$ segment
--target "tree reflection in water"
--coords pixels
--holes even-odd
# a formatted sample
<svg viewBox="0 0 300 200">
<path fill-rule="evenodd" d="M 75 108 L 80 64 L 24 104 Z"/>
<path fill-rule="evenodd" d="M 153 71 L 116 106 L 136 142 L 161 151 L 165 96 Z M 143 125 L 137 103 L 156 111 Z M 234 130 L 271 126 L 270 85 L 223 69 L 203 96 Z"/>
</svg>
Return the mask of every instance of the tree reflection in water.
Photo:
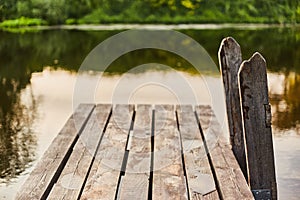
<svg viewBox="0 0 300 200">
<path fill-rule="evenodd" d="M 26 169 L 35 158 L 37 143 L 35 123 L 37 117 L 38 101 L 32 94 L 30 80 L 32 73 L 43 71 L 43 66 L 50 66 L 54 70 L 60 67 L 68 71 L 76 72 L 87 54 L 102 41 L 121 31 L 89 31 L 67 30 L 48 30 L 29 33 L 11 33 L 0 31 L 0 156 L 0 182 L 8 182 Z M 295 129 L 299 135 L 300 113 L 300 69 L 300 28 L 283 28 L 246 30 L 236 29 L 204 30 L 180 30 L 184 33 L 192 37 L 203 46 L 217 63 L 217 54 L 220 42 L 225 36 L 233 36 L 241 45 L 244 59 L 248 59 L 256 49 L 267 59 L 269 73 L 280 73 L 284 76 L 282 84 L 284 89 L 281 93 L 270 93 L 271 101 L 273 108 L 273 128 L 281 130 Z M 132 67 L 143 63 L 156 62 L 172 66 L 177 70 L 185 70 L 191 74 L 195 73 L 190 66 L 183 60 L 175 60 L 167 52 L 146 50 L 147 51 L 135 51 L 123 56 L 112 64 L 109 69 L 110 73 L 122 74 Z M 286 135 L 286 130 L 281 132 Z"/>
<path fill-rule="evenodd" d="M 299 96 L 300 92 L 300 74 L 293 72 L 289 72 L 284 74 L 283 89 L 283 94 L 270 94 L 270 102 L 273 106 L 274 110 L 273 111 L 273 123 L 276 129 L 279 129 L 278 133 L 291 129 L 296 130 L 296 134 L 300 135 L 300 100 Z"/>
<path fill-rule="evenodd" d="M 1 77 L 0 84 L 0 96 L 1 100 L 0 109 L 0 158 L 0 177 L 1 182 L 9 182 L 11 179 L 16 177 L 26 169 L 35 156 L 36 142 L 36 137 L 32 129 L 33 122 L 36 114 L 37 104 L 32 94 L 31 88 L 26 86 L 29 82 L 30 77 L 22 77 L 21 79 Z"/>
</svg>

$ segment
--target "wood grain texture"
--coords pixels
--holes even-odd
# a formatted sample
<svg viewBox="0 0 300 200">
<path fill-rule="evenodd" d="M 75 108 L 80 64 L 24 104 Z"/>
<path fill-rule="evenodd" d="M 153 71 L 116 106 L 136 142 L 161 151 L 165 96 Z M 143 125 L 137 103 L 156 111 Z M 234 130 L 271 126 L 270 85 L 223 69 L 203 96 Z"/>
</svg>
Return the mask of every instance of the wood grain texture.
<svg viewBox="0 0 300 200">
<path fill-rule="evenodd" d="M 138 174 L 131 174 L 123 176 L 121 182 L 121 186 L 119 193 L 119 199 L 127 200 L 128 199 L 137 199 L 139 200 L 148 199 L 149 175 L 142 173 Z"/>
<path fill-rule="evenodd" d="M 133 112 L 133 105 L 116 105 L 113 109 L 112 115 L 109 122 L 108 126 L 104 134 L 97 153 L 95 159 L 88 177 L 82 194 L 80 199 L 114 199 L 116 195 L 117 187 L 122 164 L 129 130 L 130 130 Z"/>
<path fill-rule="evenodd" d="M 68 159 L 71 149 L 78 138 L 78 136 L 81 132 L 90 114 L 94 108 L 94 105 L 90 104 L 81 104 L 75 111 L 73 115 L 69 118 L 65 125 L 53 141 L 49 147 L 46 151 L 43 156 L 29 176 L 27 180 L 22 187 L 17 193 L 16 198 L 21 200 L 26 199 L 45 199 L 59 175 L 62 169 L 64 164 Z"/>
<path fill-rule="evenodd" d="M 150 171 L 151 153 L 151 134 L 152 112 L 152 105 L 137 105 L 133 130 L 130 135 L 131 135 L 130 143 L 128 148 L 129 152 L 125 174 L 125 175 L 122 179 L 120 186 L 120 194 L 119 199 L 125 199 L 123 200 L 132 199 L 148 199 L 148 192 Z"/>
<path fill-rule="evenodd" d="M 179 133 L 177 127 L 175 116 L 174 106 L 170 105 L 156 105 L 155 108 L 155 114 L 154 147 L 154 155 L 153 188 L 152 199 L 158 200 L 173 199 L 187 199 L 187 189 L 184 174 L 181 155 L 181 146 L 180 142 Z"/>
<path fill-rule="evenodd" d="M 98 144 L 101 138 L 102 133 L 109 116 L 111 109 L 111 105 L 107 105 L 101 104 L 96 107 L 89 120 L 85 128 L 79 138 L 68 161 L 65 166 L 57 182 L 49 195 L 48 199 L 76 199 L 78 198 L 89 168 L 91 164 Z"/>
<path fill-rule="evenodd" d="M 134 109 L 133 105 L 115 105 L 110 116 L 111 105 L 98 105 L 94 110 L 94 105 L 80 105 L 53 142 L 18 194 L 17 199 L 68 199 L 115 199 L 116 195 L 120 199 L 148 199 L 148 191 L 152 192 L 151 199 L 205 199 L 253 199 L 252 193 L 248 187 L 236 160 L 230 148 L 225 139 L 218 123 L 210 107 L 206 106 L 198 106 L 195 113 L 192 107 L 188 105 L 175 107 L 171 105 L 156 105 L 152 120 L 152 107 L 148 105 L 138 105 L 135 112 L 135 117 L 133 117 Z M 124 176 L 120 172 L 122 165 L 126 163 L 125 150 L 129 152 Z M 153 155 L 153 174 L 150 173 L 151 157 Z M 151 147 L 151 132 L 153 127 L 154 141 Z M 271 117 L 266 113 L 266 125 Z M 199 121 L 202 127 L 199 131 Z M 150 154 L 152 146 L 154 152 Z M 131 119 L 135 120 L 134 125 Z M 130 132 L 131 137 L 127 137 Z"/>
<path fill-rule="evenodd" d="M 189 187 L 190 199 L 196 200 L 199 199 L 203 200 L 214 199 L 219 199 L 218 193 L 216 189 L 215 183 L 208 159 L 204 144 L 201 135 L 193 108 L 191 105 L 187 105 L 183 106 L 176 106 L 178 117 L 179 128 L 181 136 L 185 165 L 187 178 L 187 182 Z"/>
<path fill-rule="evenodd" d="M 239 69 L 242 62 L 242 56 L 240 47 L 238 43 L 231 37 L 226 37 L 221 43 L 218 54 L 219 58 L 220 71 L 222 72 L 222 76 L 225 94 L 227 115 L 230 137 L 230 144 L 231 142 L 233 152 L 242 170 L 245 177 L 247 177 L 247 172 L 246 159 L 244 139 L 242 116 L 239 91 L 238 74 Z"/>
<path fill-rule="evenodd" d="M 224 136 L 220 126 L 210 106 L 196 106 L 196 112 L 202 129 L 203 135 L 206 141 L 208 152 L 209 150 L 209 156 L 211 160 L 211 164 L 215 174 L 216 181 L 221 199 L 254 199 L 240 168 L 229 146 L 224 138 Z M 209 139 L 213 137 L 213 140 Z"/>
<path fill-rule="evenodd" d="M 247 151 L 249 174 L 248 173 L 251 189 L 272 189 L 272 199 L 277 199 L 276 177 L 275 174 L 274 157 L 272 137 L 272 132 L 270 124 L 270 117 L 271 115 L 269 107 L 268 91 L 266 67 L 266 63 L 264 58 L 259 53 L 255 53 L 249 60 L 242 63 L 239 73 L 240 89 L 243 114 L 245 136 L 247 145 Z"/>
</svg>

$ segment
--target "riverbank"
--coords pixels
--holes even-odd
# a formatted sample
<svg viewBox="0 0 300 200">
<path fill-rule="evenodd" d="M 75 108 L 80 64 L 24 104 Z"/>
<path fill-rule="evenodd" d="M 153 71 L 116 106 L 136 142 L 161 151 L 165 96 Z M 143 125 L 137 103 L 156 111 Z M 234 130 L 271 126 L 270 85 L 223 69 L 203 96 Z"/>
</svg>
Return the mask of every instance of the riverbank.
<svg viewBox="0 0 300 200">
<path fill-rule="evenodd" d="M 203 30 L 208 29 L 212 30 L 223 29 L 243 29 L 243 30 L 247 29 L 251 30 L 256 29 L 273 28 L 300 27 L 300 24 L 257 24 L 253 23 L 245 24 L 244 23 L 238 24 L 225 23 L 223 24 L 93 24 L 71 25 L 53 25 L 49 26 L 45 25 L 37 26 L 28 26 L 18 27 L 12 28 L 0 27 L 0 31 L 1 30 L 12 32 L 24 32 L 28 31 L 49 30 L 57 30 L 61 29 L 70 30 L 84 30 L 89 31 L 96 30 L 94 31 L 101 30 L 117 30 L 140 29 L 157 29 L 161 30 L 165 29 L 186 30 L 186 29 Z"/>
<path fill-rule="evenodd" d="M 0 130 L 1 143 L 3 151 L 0 161 L 1 176 L 0 183 L 0 199 L 12 199 L 35 165 L 72 112 L 73 91 L 78 76 L 93 81 L 99 78 L 99 74 L 86 73 L 82 74 L 76 72 L 88 53 L 101 42 L 121 31 L 115 30 L 88 31 L 93 25 L 85 26 L 68 26 L 69 30 L 62 29 L 65 26 L 52 26 L 48 27 L 57 30 L 39 31 L 34 30 L 23 34 L 0 31 L 0 75 L 1 79 L 0 84 L 1 89 L 0 110 L 3 111 L 2 124 Z M 267 60 L 270 93 L 273 116 L 273 136 L 274 136 L 279 199 L 298 199 L 300 195 L 299 186 L 300 188 L 300 144 L 300 101 L 299 97 L 300 85 L 300 62 L 299 58 L 300 46 L 299 28 L 256 28 L 250 30 L 234 29 L 181 30 L 186 34 L 202 45 L 217 63 L 217 55 L 220 39 L 229 35 L 235 38 L 243 48 L 243 59 L 248 59 L 257 48 Z M 182 60 L 167 52 L 152 50 L 131 52 L 112 63 L 110 76 L 105 76 L 99 83 L 99 96 L 95 96 L 97 102 L 107 102 L 111 101 L 114 89 L 121 78 L 129 88 L 134 88 L 134 83 L 155 77 L 160 80 L 171 81 L 175 74 L 163 71 L 148 71 L 130 76 L 122 76 L 120 72 L 126 73 L 131 67 L 146 63 L 155 62 L 170 66 L 179 66 L 176 70 L 180 71 L 185 65 Z M 176 98 L 171 92 L 167 93 L 157 85 L 147 85 L 137 88 L 137 92 L 133 93 L 132 99 L 142 102 L 159 100 L 159 103 L 176 103 Z M 206 85 L 198 81 L 198 77 L 190 73 L 185 73 L 185 79 L 191 83 L 193 91 L 196 91 L 197 98 L 209 103 L 210 96 L 206 96 Z M 214 94 L 223 94 L 223 89 L 215 87 Z M 107 26 L 112 29 L 120 28 L 124 29 L 124 25 Z M 123 92 L 116 94 L 116 98 L 125 99 Z M 212 28 L 215 26 L 199 25 L 204 28 Z M 218 82 L 212 78 L 210 83 Z M 187 28 L 183 24 L 177 26 Z M 221 104 L 217 105 L 222 108 Z"/>
</svg>

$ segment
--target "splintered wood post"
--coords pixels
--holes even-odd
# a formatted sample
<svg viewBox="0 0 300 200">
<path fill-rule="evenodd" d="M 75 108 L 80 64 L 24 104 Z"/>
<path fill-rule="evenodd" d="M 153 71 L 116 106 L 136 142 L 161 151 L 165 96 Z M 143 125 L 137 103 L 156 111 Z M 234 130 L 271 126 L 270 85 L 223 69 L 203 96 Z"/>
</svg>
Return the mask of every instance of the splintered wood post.
<svg viewBox="0 0 300 200">
<path fill-rule="evenodd" d="M 219 56 L 220 71 L 222 72 L 222 75 L 225 93 L 226 99 L 226 105 L 228 122 L 230 137 L 230 144 L 231 142 L 233 152 L 240 166 L 245 177 L 247 178 L 247 169 L 245 152 L 244 139 L 242 119 L 240 103 L 239 89 L 238 84 L 238 73 L 242 60 L 241 50 L 239 44 L 231 37 L 226 37 L 221 43 L 218 56 Z"/>
<path fill-rule="evenodd" d="M 244 123 L 244 129 L 246 141 L 248 164 L 248 181 L 254 196 L 258 199 L 266 199 L 268 198 L 277 199 L 277 190 L 275 173 L 274 158 L 271 124 L 271 111 L 268 98 L 268 90 L 266 68 L 266 63 L 264 58 L 259 53 L 255 53 L 249 60 L 242 63 L 239 73 L 239 83 L 241 96 L 242 112 Z"/>
</svg>

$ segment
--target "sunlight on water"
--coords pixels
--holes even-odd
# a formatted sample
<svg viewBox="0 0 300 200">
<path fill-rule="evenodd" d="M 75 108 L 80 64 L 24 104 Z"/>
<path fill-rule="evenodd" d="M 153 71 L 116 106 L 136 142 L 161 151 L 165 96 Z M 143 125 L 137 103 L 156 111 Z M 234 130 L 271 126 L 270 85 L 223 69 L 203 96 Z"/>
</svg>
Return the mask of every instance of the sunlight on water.
<svg viewBox="0 0 300 200">
<path fill-rule="evenodd" d="M 299 189 L 300 187 L 300 147 L 299 142 L 300 144 L 300 132 L 289 131 L 289 135 L 279 136 L 275 137 L 274 142 L 275 151 L 277 180 L 279 191 L 279 199 L 286 199 L 295 200 L 299 199 L 300 193 Z M 276 135 L 276 131 L 275 132 Z"/>
<path fill-rule="evenodd" d="M 23 112 L 25 116 L 29 115 L 34 111 L 34 116 L 31 124 L 26 125 L 32 130 L 27 133 L 27 137 L 34 137 L 36 140 L 34 152 L 29 152 L 34 159 L 33 163 L 28 163 L 29 167 L 24 170 L 18 177 L 16 180 L 12 179 L 7 183 L 2 182 L 0 186 L 0 199 L 13 199 L 17 189 L 20 187 L 33 168 L 37 161 L 42 155 L 64 124 L 72 112 L 72 89 L 75 79 L 75 74 L 72 74 L 66 71 L 53 71 L 45 70 L 41 73 L 32 73 L 31 84 L 21 91 L 21 96 L 20 100 L 21 104 L 26 104 L 29 102 L 35 102 L 31 109 Z M 30 140 L 26 140 L 25 145 L 29 144 Z M 23 151 L 22 150 L 15 152 L 19 154 Z M 5 177 L 10 179 L 11 175 Z"/>
<path fill-rule="evenodd" d="M 21 93 L 22 97 L 20 101 L 25 103 L 28 99 L 24 98 L 30 94 L 31 98 L 37 103 L 35 104 L 36 114 L 34 120 L 34 132 L 30 133 L 36 137 L 36 151 L 33 155 L 35 159 L 30 165 L 19 177 L 19 181 L 15 182 L 3 183 L 0 188 L 1 194 L 1 198 L 11 199 L 15 195 L 15 191 L 20 187 L 38 160 L 43 154 L 73 111 L 73 93 L 76 81 L 78 76 L 86 80 L 85 84 L 91 84 L 100 78 L 95 95 L 94 102 L 85 102 L 88 103 L 128 103 L 136 104 L 140 103 L 153 104 L 176 104 L 180 103 L 185 104 L 209 104 L 215 107 L 216 114 L 220 122 L 225 126 L 224 115 L 224 106 L 221 102 L 225 102 L 223 92 L 220 86 L 220 79 L 215 77 L 203 77 L 191 75 L 187 73 L 171 71 L 171 72 L 164 71 L 148 72 L 138 74 L 116 75 L 105 75 L 101 72 L 77 74 L 62 70 L 53 70 L 46 68 L 41 72 L 32 74 L 31 83 Z M 186 81 L 191 90 L 195 96 L 195 100 L 191 99 L 189 95 L 185 96 L 179 93 L 185 94 L 186 87 L 178 85 L 176 74 Z M 162 84 L 158 85 L 157 82 L 163 83 L 174 84 L 178 86 L 177 91 L 172 91 Z M 124 85 L 128 88 L 134 89 L 126 91 L 119 89 L 120 85 Z M 207 84 L 211 84 L 214 89 L 213 94 L 207 88 Z M 212 96 L 219 96 L 217 104 L 212 101 Z M 74 109 L 78 106 L 74 104 Z"/>
<path fill-rule="evenodd" d="M 203 77 L 191 75 L 183 72 L 148 72 L 139 74 L 117 75 L 109 76 L 102 73 L 91 73 L 77 74 L 62 70 L 51 70 L 47 68 L 41 73 L 32 73 L 31 84 L 21 91 L 21 102 L 28 105 L 28 102 L 35 102 L 34 108 L 36 111 L 33 126 L 34 131 L 32 133 L 36 139 L 36 152 L 32 155 L 35 159 L 25 171 L 18 177 L 18 181 L 12 181 L 8 183 L 2 183 L 0 190 L 2 199 L 11 199 L 15 193 L 16 189 L 20 187 L 29 173 L 57 134 L 73 111 L 73 92 L 78 75 L 87 80 L 87 84 L 94 79 L 99 79 L 98 86 L 95 92 L 95 103 L 124 103 L 128 102 L 133 104 L 142 103 L 152 104 L 159 103 L 169 103 L 176 104 L 180 102 L 184 104 L 195 103 L 188 98 L 179 99 L 177 94 L 162 85 L 154 84 L 160 80 L 168 82 L 176 81 L 174 73 L 179 73 L 189 84 L 195 95 L 197 104 L 209 104 L 213 105 L 210 91 L 207 88 L 207 84 L 214 84 L 215 90 L 213 92 L 219 94 L 219 101 L 221 105 L 214 105 L 216 114 L 220 122 L 225 126 L 224 117 L 223 90 L 219 84 L 220 79 L 213 77 Z M 296 190 L 299 186 L 300 180 L 300 169 L 299 150 L 300 135 L 299 131 L 291 131 L 286 135 L 287 131 L 279 131 L 275 130 L 274 134 L 277 174 L 278 179 L 279 195 L 291 199 L 295 194 L 289 195 L 288 191 L 292 188 Z M 269 78 L 270 90 L 272 94 L 282 95 L 284 90 L 282 85 L 284 81 L 284 77 L 279 74 L 269 74 Z M 134 90 L 128 92 L 116 89 L 121 85 L 118 84 L 123 84 L 130 88 Z M 152 80 L 143 85 L 138 85 L 146 80 Z M 179 88 L 178 92 L 186 88 Z M 275 107 L 272 111 L 276 111 Z"/>
<path fill-rule="evenodd" d="M 78 68 L 87 54 L 100 42 L 120 31 L 84 31 L 51 30 L 32 33 L 16 34 L 0 31 L 0 115 L 0 199 L 12 199 L 28 175 L 62 127 L 77 105 L 74 101 L 74 90 L 78 76 L 86 81 L 85 84 L 98 84 L 93 94 L 93 103 L 174 103 L 211 104 L 219 121 L 223 125 L 224 134 L 228 136 L 225 115 L 225 104 L 222 84 L 218 74 L 212 74 L 206 73 L 201 76 L 184 60 L 163 51 L 154 51 L 150 50 L 130 52 L 114 61 L 106 73 L 100 71 L 77 74 Z M 180 30 L 197 40 L 209 53 L 216 63 L 219 43 L 224 36 L 231 35 L 240 43 L 244 59 L 248 59 L 254 51 L 260 51 L 267 61 L 268 69 L 270 102 L 272 106 L 272 124 L 275 150 L 277 179 L 280 199 L 299 199 L 300 175 L 300 162 L 299 158 L 300 150 L 300 106 L 299 41 L 299 28 L 279 28 L 250 30 L 234 29 L 229 28 L 217 30 Z M 174 66 L 173 70 L 159 70 L 141 71 L 137 73 L 125 73 L 134 66 L 158 61 L 166 66 Z M 84 98 L 84 92 L 79 97 Z"/>
<path fill-rule="evenodd" d="M 268 73 L 270 100 L 272 106 L 273 122 L 273 128 L 276 169 L 276 174 L 277 178 L 279 199 L 289 199 L 294 200 L 299 199 L 300 193 L 298 188 L 300 187 L 300 156 L 299 158 L 300 150 L 300 125 L 299 108 L 300 102 L 299 98 L 294 98 L 293 95 L 299 95 L 296 89 L 300 87 L 300 85 L 294 83 L 300 80 L 295 73 L 286 74 L 280 73 Z"/>
</svg>

